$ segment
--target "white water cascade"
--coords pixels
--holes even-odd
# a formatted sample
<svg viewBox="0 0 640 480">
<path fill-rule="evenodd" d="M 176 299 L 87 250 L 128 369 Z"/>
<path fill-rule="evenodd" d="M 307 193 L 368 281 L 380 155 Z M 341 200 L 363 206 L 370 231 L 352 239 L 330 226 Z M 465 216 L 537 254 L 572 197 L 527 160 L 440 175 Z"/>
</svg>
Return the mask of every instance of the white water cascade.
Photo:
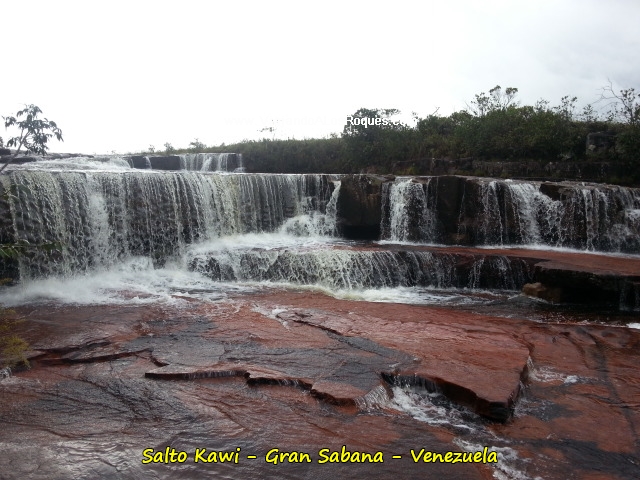
<svg viewBox="0 0 640 480">
<path fill-rule="evenodd" d="M 454 231 L 447 223 L 447 213 L 443 212 L 441 205 L 451 201 L 451 193 L 439 187 L 437 178 L 400 178 L 383 186 L 383 206 L 382 235 L 385 240 L 405 242 L 487 245 L 521 245 L 571 248 L 594 251 L 617 251 L 640 252 L 640 189 L 616 186 L 580 184 L 573 182 L 557 184 L 476 178 L 462 179 L 464 192 L 459 198 L 455 222 Z"/>
<path fill-rule="evenodd" d="M 230 153 L 197 153 L 195 154 L 184 154 L 180 155 L 181 161 L 181 166 L 183 170 L 208 172 L 206 171 L 229 172 L 243 172 L 244 168 L 242 154 Z"/>
<path fill-rule="evenodd" d="M 325 289 L 335 293 L 377 290 L 383 297 L 400 299 L 407 291 L 388 296 L 389 289 L 449 289 L 518 291 L 533 278 L 532 264 L 524 260 L 488 253 L 465 254 L 423 249 L 421 243 L 480 245 L 526 245 L 581 248 L 591 250 L 640 251 L 640 195 L 637 189 L 571 183 L 566 185 L 451 177 L 447 185 L 434 178 L 401 178 L 381 184 L 381 220 L 382 244 L 356 242 L 340 239 L 339 197 L 344 186 L 339 176 L 319 175 L 232 174 L 207 171 L 206 163 L 215 158 L 195 155 L 187 158 L 196 171 L 167 171 L 131 168 L 122 158 L 76 159 L 37 162 L 8 169 L 0 178 L 0 244 L 49 245 L 50 249 L 35 249 L 17 259 L 0 263 L 0 276 L 20 279 L 24 285 L 45 279 L 77 279 L 79 275 L 112 278 L 112 285 L 129 284 L 145 277 L 153 286 L 183 279 L 187 290 L 212 290 L 211 285 L 272 283 Z M 385 246 L 389 241 L 419 245 Z M 423 292 L 410 299 L 419 302 Z M 112 272 L 124 271 L 122 279 Z M 459 185 L 451 189 L 451 179 Z"/>
<path fill-rule="evenodd" d="M 39 252 L 30 257 L 21 257 L 19 263 L 21 279 L 53 275 L 67 275 L 113 264 L 133 256 L 147 256 L 162 265 L 169 257 L 179 254 L 188 245 L 224 236 L 256 232 L 273 232 L 292 219 L 303 219 L 307 234 L 315 233 L 313 228 L 335 230 L 335 219 L 326 220 L 325 214 L 334 186 L 329 176 L 269 175 L 227 175 L 184 172 L 169 173 L 148 171 L 16 171 L 0 177 L 3 191 L 12 193 L 3 199 L 2 210 L 10 213 L 5 235 L 9 234 L 11 242 L 28 242 L 35 245 L 49 243 L 59 246 L 54 253 Z M 335 216 L 335 200 L 328 208 Z"/>
<path fill-rule="evenodd" d="M 433 197 L 429 195 L 430 178 L 424 183 L 418 183 L 410 179 L 404 179 L 396 182 L 383 184 L 383 215 L 382 226 L 383 236 L 395 241 L 416 241 L 435 242 L 437 238 L 437 224 Z"/>
</svg>

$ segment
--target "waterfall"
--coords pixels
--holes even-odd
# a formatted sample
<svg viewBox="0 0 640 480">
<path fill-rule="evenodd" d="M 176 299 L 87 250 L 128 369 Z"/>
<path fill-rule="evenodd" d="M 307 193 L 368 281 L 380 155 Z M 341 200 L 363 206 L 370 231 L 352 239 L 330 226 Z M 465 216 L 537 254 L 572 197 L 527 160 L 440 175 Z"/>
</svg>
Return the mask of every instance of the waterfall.
<svg viewBox="0 0 640 480">
<path fill-rule="evenodd" d="M 502 185 L 497 181 L 493 180 L 488 182 L 482 182 L 480 185 L 480 200 L 479 205 L 481 206 L 479 227 L 476 237 L 476 243 L 490 245 L 506 243 L 505 238 L 508 234 L 504 220 L 504 212 L 502 211 L 498 187 Z"/>
<path fill-rule="evenodd" d="M 553 200 L 539 191 L 539 184 L 492 180 L 481 182 L 481 207 L 480 216 L 482 220 L 477 237 L 480 244 L 495 245 L 523 244 L 534 245 L 546 244 L 560 246 L 552 239 L 557 238 L 561 213 L 562 203 Z"/>
<path fill-rule="evenodd" d="M 180 155 L 180 162 L 182 171 L 183 170 L 207 172 L 211 171 L 226 172 L 242 172 L 244 169 L 242 154 L 232 153 L 197 153 L 195 154 L 184 154 Z"/>
<path fill-rule="evenodd" d="M 149 156 L 134 156 L 128 158 L 127 163 L 131 168 L 146 169 L 152 169 L 151 162 Z"/>
<path fill-rule="evenodd" d="M 61 169 L 55 161 L 39 167 L 20 166 L 0 176 L 0 243 L 54 244 L 54 250 L 39 249 L 0 265 L 7 276 L 27 280 L 41 277 L 68 276 L 110 268 L 144 256 L 143 264 L 157 266 L 185 262 L 192 269 L 216 280 L 285 282 L 348 289 L 425 286 L 440 288 L 493 288 L 516 290 L 531 277 L 528 266 L 495 255 L 464 260 L 464 268 L 449 257 L 410 247 L 400 251 L 338 241 L 338 198 L 348 183 L 328 175 L 225 174 L 206 171 L 165 171 L 130 169 L 121 160 L 75 159 Z M 640 251 L 640 190 L 614 186 L 567 183 L 562 184 L 453 177 L 399 178 L 381 184 L 381 228 L 383 239 L 403 242 L 481 245 L 537 245 L 609 251 Z M 218 154 L 200 154 L 183 157 L 188 168 L 211 168 Z"/>
<path fill-rule="evenodd" d="M 449 287 L 453 286 L 449 275 L 452 271 L 453 262 L 427 252 L 406 252 L 400 253 L 385 251 L 363 251 L 335 248 L 303 249 L 268 250 L 256 249 L 247 250 L 223 249 L 200 254 L 194 257 L 189 264 L 191 268 L 216 280 L 229 281 L 268 281 L 320 286 L 332 289 L 355 289 L 425 285 L 439 287 Z"/>
<path fill-rule="evenodd" d="M 339 180 L 333 182 L 334 188 L 326 205 L 324 215 L 315 209 L 312 203 L 312 197 L 307 197 L 307 205 L 304 209 L 307 213 L 287 219 L 280 229 L 280 233 L 298 236 L 334 237 L 338 235 L 337 226 L 337 205 L 341 184 Z"/>
<path fill-rule="evenodd" d="M 361 250 L 334 245 L 318 244 L 314 245 L 292 244 L 275 248 L 261 248 L 254 244 L 252 248 L 234 243 L 218 242 L 189 253 L 189 268 L 218 281 L 264 281 L 290 283 L 296 285 L 313 285 L 333 290 L 344 289 L 353 290 L 374 288 L 417 287 L 518 290 L 533 277 L 533 269 L 526 261 L 503 256 L 479 255 L 472 257 L 441 252 L 405 250 Z"/>
<path fill-rule="evenodd" d="M 434 200 L 429 194 L 430 178 L 424 183 L 419 183 L 410 178 L 400 180 L 396 182 L 383 184 L 382 229 L 383 237 L 396 241 L 414 241 L 435 242 L 437 238 Z"/>
<path fill-rule="evenodd" d="M 461 186 L 462 193 L 457 193 L 441 188 L 437 177 L 426 177 L 418 179 L 399 178 L 382 186 L 382 238 L 387 240 L 432 243 L 480 245 L 526 245 L 575 248 L 584 250 L 638 252 L 640 246 L 640 189 L 603 185 L 588 185 L 571 182 L 557 184 L 476 178 L 453 177 Z M 457 210 L 452 210 L 455 203 Z"/>
<path fill-rule="evenodd" d="M 273 232 L 295 217 L 306 216 L 325 225 L 335 225 L 335 200 L 332 196 L 334 186 L 328 176 L 320 175 L 225 175 L 184 172 L 170 173 L 147 171 L 108 172 L 98 171 L 31 171 L 17 170 L 0 177 L 3 192 L 12 192 L 0 205 L 7 231 L 2 233 L 12 242 L 26 241 L 32 244 L 54 243 L 60 246 L 53 252 L 41 251 L 19 258 L 20 278 L 28 278 L 58 274 L 65 275 L 111 265 L 133 256 L 147 256 L 160 265 L 189 245 L 222 236 L 255 232 Z M 334 218 L 328 221 L 324 218 L 327 207 Z"/>
</svg>

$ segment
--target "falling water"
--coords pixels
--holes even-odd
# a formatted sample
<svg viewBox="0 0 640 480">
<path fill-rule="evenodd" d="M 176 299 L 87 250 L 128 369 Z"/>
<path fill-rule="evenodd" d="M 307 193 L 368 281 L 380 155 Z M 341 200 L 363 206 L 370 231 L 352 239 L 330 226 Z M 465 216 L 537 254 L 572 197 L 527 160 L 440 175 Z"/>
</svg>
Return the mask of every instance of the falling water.
<svg viewBox="0 0 640 480">
<path fill-rule="evenodd" d="M 409 245 L 400 249 L 350 243 L 339 239 L 338 204 L 342 181 L 329 175 L 264 175 L 182 171 L 172 172 L 130 169 L 122 159 L 78 159 L 70 162 L 78 168 L 63 168 L 52 162 L 45 168 L 19 167 L 0 177 L 1 190 L 8 193 L 0 198 L 0 243 L 53 244 L 53 250 L 39 249 L 5 266 L 5 275 L 26 281 L 37 278 L 91 273 L 120 266 L 143 265 L 142 269 L 164 267 L 169 263 L 219 282 L 268 282 L 314 286 L 332 291 L 407 288 L 519 290 L 533 278 L 532 262 L 494 254 L 463 255 L 425 250 Z M 637 190 L 620 187 L 562 184 L 555 193 L 540 183 L 458 178 L 465 185 L 456 205 L 452 193 L 434 178 L 400 178 L 382 185 L 382 230 L 384 238 L 400 242 L 449 243 L 452 236 L 483 245 L 542 245 L 604 250 L 640 250 L 640 195 Z M 189 168 L 208 169 L 219 154 L 185 155 Z M 443 218 L 444 204 L 455 216 L 453 233 Z M 635 290 L 624 293 L 621 303 L 633 305 Z"/>
<path fill-rule="evenodd" d="M 382 227 L 383 237 L 398 241 L 416 241 L 435 242 L 437 238 L 435 209 L 434 200 L 429 193 L 430 179 L 427 179 L 425 183 L 417 183 L 410 179 L 400 179 L 396 182 L 383 184 L 383 212 Z"/>
<path fill-rule="evenodd" d="M 582 250 L 640 252 L 640 190 L 618 186 L 590 185 L 572 183 L 556 184 L 475 178 L 463 178 L 464 185 L 454 231 L 446 231 L 447 218 L 440 206 L 441 200 L 451 200 L 451 192 L 438 190 L 438 182 L 429 177 L 420 179 L 399 179 L 383 186 L 382 237 L 387 240 L 429 243 L 457 243 L 479 245 L 527 245 L 574 248 Z"/>
<path fill-rule="evenodd" d="M 533 269 L 526 261 L 502 256 L 482 255 L 471 259 L 444 252 L 360 249 L 323 242 L 316 243 L 300 240 L 277 246 L 277 240 L 264 239 L 265 247 L 251 235 L 249 239 L 235 238 L 233 242 L 223 239 L 205 244 L 188 252 L 188 264 L 191 269 L 217 281 L 260 282 L 276 282 L 294 285 L 315 285 L 332 291 L 394 288 L 399 287 L 429 287 L 439 289 L 449 289 L 454 288 L 517 290 L 532 279 Z"/>
<path fill-rule="evenodd" d="M 180 155 L 182 169 L 192 171 L 201 171 L 205 172 L 209 171 L 228 172 L 242 172 L 244 169 L 242 154 L 232 153 L 197 153 L 195 154 L 184 154 Z"/>
<path fill-rule="evenodd" d="M 40 251 L 30 257 L 21 257 L 19 263 L 20 275 L 23 279 L 54 274 L 65 275 L 111 265 L 134 256 L 148 256 L 161 265 L 170 257 L 184 250 L 184 246 L 222 236 L 256 232 L 273 232 L 288 220 L 300 216 L 312 219 L 323 228 L 335 228 L 335 219 L 322 222 L 315 217 L 324 216 L 327 206 L 335 216 L 335 200 L 330 203 L 333 186 L 328 176 L 266 175 L 231 175 L 129 171 L 124 174 L 116 172 L 24 171 L 18 170 L 0 178 L 3 191 L 13 193 L 2 201 L 3 217 L 11 219 L 8 225 L 13 242 L 25 241 L 34 244 L 52 243 L 58 246 L 54 252 Z"/>
<path fill-rule="evenodd" d="M 532 281 L 537 259 L 504 254 L 501 250 L 425 247 L 414 243 L 531 244 L 601 250 L 640 251 L 640 191 L 621 187 L 475 179 L 453 179 L 462 186 L 455 194 L 433 178 L 400 179 L 382 185 L 382 226 L 383 238 L 406 243 L 401 246 L 340 240 L 338 198 L 348 185 L 332 175 L 234 175 L 212 171 L 236 169 L 237 159 L 210 154 L 180 156 L 183 171 L 133 170 L 123 158 L 52 161 L 14 168 L 0 176 L 0 242 L 56 245 L 52 250 L 36 249 L 12 263 L 23 282 L 0 293 L 3 307 L 45 302 L 28 326 L 55 333 L 38 352 L 56 360 L 26 375 L 2 369 L 9 432 L 5 457 L 19 473 L 39 471 L 51 478 L 97 472 L 105 476 L 192 478 L 204 471 L 201 466 L 143 465 L 140 462 L 141 449 L 242 446 L 243 452 L 261 452 L 265 445 L 293 448 L 319 433 L 332 441 L 360 444 L 362 434 L 380 437 L 369 443 L 390 453 L 393 447 L 442 448 L 476 452 L 488 444 L 500 460 L 479 471 L 497 478 L 530 478 L 528 473 L 556 469 L 562 477 L 595 450 L 589 442 L 560 442 L 550 436 L 530 441 L 499 434 L 510 426 L 494 427 L 417 375 L 386 374 L 387 386 L 361 379 L 368 375 L 377 381 L 381 371 L 401 371 L 423 361 L 414 355 L 428 343 L 415 333 L 425 328 L 471 346 L 473 368 L 479 356 L 473 344 L 484 335 L 485 325 L 476 324 L 460 337 L 466 314 L 452 309 L 369 309 L 346 301 L 334 309 L 334 299 L 280 288 L 327 291 L 335 297 L 370 301 L 479 305 L 462 298 L 503 297 L 481 308 L 494 308 L 501 315 L 517 304 L 504 300 Z M 603 369 L 592 369 L 592 379 L 529 363 L 531 382 L 562 381 L 552 389 L 532 389 L 515 411 L 514 422 L 547 422 L 547 414 L 561 414 L 549 428 L 562 428 L 562 414 L 577 416 L 570 407 L 546 400 L 580 394 L 567 389 L 576 382 L 587 393 Z M 589 335 L 589 344 L 616 340 L 614 331 L 562 325 L 527 336 L 528 323 L 517 319 L 498 325 L 496 318 L 468 316 L 487 324 L 486 335 L 501 350 L 507 325 L 516 325 L 511 336 L 543 359 L 556 340 L 566 351 L 571 339 Z M 350 417 L 349 408 L 332 408 L 307 395 L 314 382 L 326 381 L 333 388 L 368 386 L 354 400 L 359 414 Z M 380 325 L 413 333 L 406 335 L 406 360 L 401 345 L 381 346 L 359 335 L 353 325 Z M 246 461 L 234 471 L 208 465 L 208 473 L 231 478 L 261 477 L 265 470 Z M 246 364 L 263 373 L 265 380 L 250 380 L 297 388 L 284 392 L 245 384 Z M 602 451 L 604 460 L 594 466 L 616 465 L 621 473 L 632 472 L 631 456 Z M 620 305 L 640 306 L 640 289 L 633 278 L 620 291 Z M 30 457 L 18 440 L 26 426 L 46 456 Z M 175 362 L 174 382 L 151 381 L 158 365 Z M 363 470 L 362 464 L 332 471 L 338 476 L 373 476 L 382 469 Z M 270 469 L 274 477 L 299 478 L 329 471 Z M 316 323 L 288 322 L 285 312 L 302 319 L 317 314 Z M 351 436 L 336 437 L 336 426 L 352 423 Z M 112 431 L 135 432 L 113 447 Z M 436 354 L 424 360 L 424 368 L 442 361 Z M 610 396 L 616 408 L 625 408 L 626 399 Z M 93 321 L 82 339 L 74 329 Z M 69 423 L 64 412 L 86 412 Z M 563 453 L 569 450 L 577 461 L 568 463 Z M 73 353 L 57 358 L 61 345 Z M 331 330 L 342 321 L 350 328 Z M 298 345 L 296 335 L 310 335 Z M 104 361 L 117 353 L 119 362 Z M 73 332 L 60 343 L 64 330 Z"/>
</svg>

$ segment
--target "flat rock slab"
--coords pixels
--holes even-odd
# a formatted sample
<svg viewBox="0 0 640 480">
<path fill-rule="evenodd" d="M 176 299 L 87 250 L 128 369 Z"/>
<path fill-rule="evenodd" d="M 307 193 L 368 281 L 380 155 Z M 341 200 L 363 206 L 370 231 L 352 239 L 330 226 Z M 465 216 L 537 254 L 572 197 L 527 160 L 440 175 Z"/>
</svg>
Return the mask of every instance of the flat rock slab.
<svg viewBox="0 0 640 480">
<path fill-rule="evenodd" d="M 145 374 L 146 377 L 151 378 L 171 380 L 190 380 L 212 378 L 235 377 L 239 377 L 270 380 L 286 380 L 283 374 L 278 371 L 235 364 L 219 364 L 206 367 L 192 367 L 181 365 L 169 365 L 149 370 Z"/>
<path fill-rule="evenodd" d="M 498 421 L 504 421 L 508 419 L 519 395 L 521 382 L 526 377 L 529 349 L 525 344 L 493 327 L 474 326 L 473 328 L 443 324 L 444 318 L 434 319 L 435 312 L 405 321 L 398 321 L 354 314 L 343 316 L 318 310 L 299 310 L 278 314 L 279 318 L 315 326 L 341 335 L 368 338 L 386 347 L 409 353 L 413 356 L 413 364 L 410 368 L 400 367 L 393 371 L 383 372 L 387 378 L 400 382 L 421 385 L 440 391 L 454 401 L 468 406 L 479 414 Z"/>
<path fill-rule="evenodd" d="M 308 391 L 317 398 L 335 405 L 343 405 L 356 406 L 359 402 L 363 402 L 368 392 L 347 383 L 325 380 L 313 381 L 309 379 L 288 377 L 282 372 L 265 368 L 247 365 L 229 364 L 219 364 L 207 368 L 189 367 L 178 365 L 170 365 L 150 370 L 144 373 L 147 378 L 166 380 L 187 380 L 210 379 L 229 377 L 240 377 L 245 378 L 248 384 L 258 385 L 262 384 L 275 385 L 285 385 L 296 386 Z"/>
<path fill-rule="evenodd" d="M 640 372 L 640 332 L 629 328 L 577 323 L 536 323 L 527 318 L 522 309 L 504 312 L 506 317 L 483 315 L 460 309 L 340 300 L 313 292 L 267 289 L 219 302 L 191 301 L 161 308 L 146 305 L 127 308 L 30 306 L 17 313 L 26 315 L 18 333 L 31 343 L 50 347 L 33 353 L 32 368 L 0 380 L 0 415 L 2 419 L 0 469 L 7 478 L 186 478 L 524 478 L 588 478 L 635 479 L 640 463 Z M 415 462 L 410 452 L 478 451 L 485 446 L 499 453 L 497 464 L 449 464 Z M 339 451 L 344 445 L 349 451 L 384 452 L 384 464 L 317 464 L 319 449 Z M 258 455 L 256 461 L 242 457 L 237 465 L 193 464 L 195 448 Z M 142 451 L 148 447 L 162 452 L 167 446 L 190 453 L 185 464 L 142 464 Z M 315 463 L 268 465 L 264 454 L 272 449 L 310 452 Z M 490 418 L 501 418 L 524 370 L 530 372 L 512 417 L 506 423 L 486 421 L 456 403 L 462 403 Z M 443 395 L 426 393 L 432 386 L 456 401 L 448 401 Z M 44 363 L 43 358 L 62 360 L 66 361 Z M 424 388 L 407 388 L 407 382 Z"/>
<path fill-rule="evenodd" d="M 328 402 L 337 405 L 355 405 L 360 401 L 362 401 L 369 392 L 363 390 L 346 383 L 336 382 L 321 380 L 313 384 L 311 388 L 311 393 L 315 396 Z"/>
<path fill-rule="evenodd" d="M 148 348 L 124 348 L 119 345 L 107 345 L 109 346 L 71 352 L 60 357 L 62 361 L 75 362 L 86 362 L 84 363 L 114 360 L 116 359 L 139 354 L 152 350 Z"/>
<path fill-rule="evenodd" d="M 225 308 L 218 305 L 193 306 L 193 314 L 199 318 L 209 314 L 209 324 L 187 322 L 159 332 L 147 329 L 147 336 L 132 340 L 131 345 L 153 347 L 152 359 L 158 367 L 145 371 L 146 378 L 173 380 L 191 380 L 241 377 L 249 385 L 271 385 L 294 386 L 310 392 L 314 397 L 332 404 L 354 406 L 365 401 L 366 395 L 380 387 L 383 382 L 379 374 L 399 363 L 408 363 L 411 359 L 406 353 L 389 349 L 367 340 L 356 338 L 345 339 L 312 326 L 286 321 L 259 309 L 229 305 Z"/>
<path fill-rule="evenodd" d="M 609 305 L 624 310 L 640 311 L 640 255 L 611 255 L 603 254 L 517 249 L 472 248 L 458 247 L 447 248 L 435 247 L 416 247 L 428 251 L 458 255 L 470 255 L 474 257 L 503 256 L 511 260 L 517 259 L 528 263 L 532 272 L 530 281 L 540 283 L 548 292 L 540 296 L 552 302 Z"/>
</svg>

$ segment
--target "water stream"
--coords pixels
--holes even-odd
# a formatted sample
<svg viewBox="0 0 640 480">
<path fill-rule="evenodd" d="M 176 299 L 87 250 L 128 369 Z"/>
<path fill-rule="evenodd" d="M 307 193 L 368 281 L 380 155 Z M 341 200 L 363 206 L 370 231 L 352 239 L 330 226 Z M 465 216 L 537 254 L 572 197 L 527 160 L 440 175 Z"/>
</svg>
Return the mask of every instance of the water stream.
<svg viewBox="0 0 640 480">
<path fill-rule="evenodd" d="M 298 292 L 301 296 L 320 294 L 343 300 L 424 305 L 540 320 L 542 308 L 518 295 L 523 284 L 532 280 L 532 263 L 499 253 L 484 255 L 425 249 L 425 245 L 443 244 L 448 228 L 441 219 L 447 193 L 438 187 L 438 180 L 399 178 L 382 186 L 381 241 L 358 242 L 341 239 L 338 200 L 342 186 L 340 176 L 227 173 L 228 166 L 243 161 L 225 154 L 192 154 L 180 156 L 183 170 L 174 172 L 134 168 L 122 157 L 64 159 L 10 167 L 0 178 L 0 241 L 55 245 L 53 249 L 37 249 L 4 266 L 3 274 L 20 278 L 19 284 L 0 291 L 0 304 L 38 311 L 48 329 L 57 308 L 66 315 L 103 308 L 114 318 L 98 325 L 98 330 L 130 316 L 149 339 L 169 337 L 152 354 L 167 350 L 166 359 L 184 355 L 170 335 L 186 335 L 197 352 L 206 316 L 198 311 L 215 312 L 215 329 L 231 329 L 241 312 L 256 322 L 266 318 L 282 330 L 283 339 L 244 338 L 242 348 L 223 341 L 220 358 L 248 359 L 274 356 L 293 369 L 311 368 L 294 348 L 283 344 L 295 325 L 278 316 L 290 308 L 276 303 L 280 291 Z M 310 396 L 303 382 L 280 383 L 280 388 L 252 388 L 239 378 L 193 382 L 137 382 L 147 365 L 141 366 L 143 354 L 111 368 L 120 369 L 111 379 L 92 363 L 83 374 L 90 390 L 71 381 L 60 383 L 56 394 L 40 392 L 43 379 L 18 378 L 0 371 L 2 385 L 16 395 L 42 395 L 40 420 L 58 440 L 45 442 L 39 456 L 20 466 L 13 460 L 4 463 L 24 473 L 31 464 L 42 473 L 32 478 L 90 478 L 89 473 L 126 478 L 190 478 L 203 472 L 194 467 L 140 466 L 140 440 L 160 449 L 167 444 L 190 451 L 202 445 L 222 449 L 232 444 L 248 451 L 262 451 L 277 438 L 279 445 L 290 449 L 306 443 L 295 428 L 331 443 L 357 442 L 365 449 L 369 421 L 389 450 L 407 450 L 421 444 L 474 452 L 489 444 L 500 454 L 500 463 L 486 468 L 495 479 L 533 479 L 531 460 L 519 453 L 519 442 L 496 433 L 486 420 L 437 393 L 401 384 L 371 390 L 352 411 L 330 408 Z M 524 247 L 635 256 L 640 252 L 640 190 L 610 186 L 568 184 L 553 193 L 541 183 L 480 179 L 466 185 L 458 209 L 458 238 L 471 238 L 476 246 Z M 371 465 L 358 470 L 338 467 L 322 470 L 304 465 L 269 471 L 245 463 L 240 469 L 211 464 L 205 476 L 232 478 L 260 475 L 265 478 L 356 478 L 377 472 Z M 328 328 L 331 348 L 321 355 L 333 373 L 371 357 L 392 358 L 396 354 L 364 340 L 347 340 Z M 96 430 L 86 427 L 93 440 L 58 424 L 46 412 L 48 403 L 64 411 L 83 411 L 79 431 L 95 419 Z M 522 402 L 523 414 L 543 417 L 547 403 L 531 396 Z M 24 454 L 15 442 L 0 438 L 0 444 L 10 459 Z M 29 423 L 20 415 L 29 416 L 17 405 L 10 428 Z M 97 447 L 109 452 L 110 466 L 94 459 Z M 139 352 L 147 352 L 144 336 L 132 342 Z M 118 415 L 100 414 L 100 404 L 109 405 Z M 126 432 L 123 443 L 108 442 L 119 432 Z M 571 469 L 558 460 L 557 472 L 562 476 Z M 533 379 L 541 383 L 548 381 L 543 368 Z M 389 466 L 388 474 L 403 475 L 404 468 Z M 436 465 L 430 472 L 446 476 L 447 469 Z M 215 440 L 209 433 L 217 428 L 225 434 Z M 264 298 L 272 293 L 275 302 L 269 307 Z M 330 363 L 338 351 L 347 358 Z M 65 458 L 66 467 L 55 466 L 58 457 Z M 70 459 L 76 457 L 82 466 L 75 470 Z M 160 432 L 169 418 L 168 436 Z M 269 417 L 276 419 L 281 429 L 269 424 Z M 263 350 L 272 343 L 278 344 L 277 350 Z"/>
</svg>

